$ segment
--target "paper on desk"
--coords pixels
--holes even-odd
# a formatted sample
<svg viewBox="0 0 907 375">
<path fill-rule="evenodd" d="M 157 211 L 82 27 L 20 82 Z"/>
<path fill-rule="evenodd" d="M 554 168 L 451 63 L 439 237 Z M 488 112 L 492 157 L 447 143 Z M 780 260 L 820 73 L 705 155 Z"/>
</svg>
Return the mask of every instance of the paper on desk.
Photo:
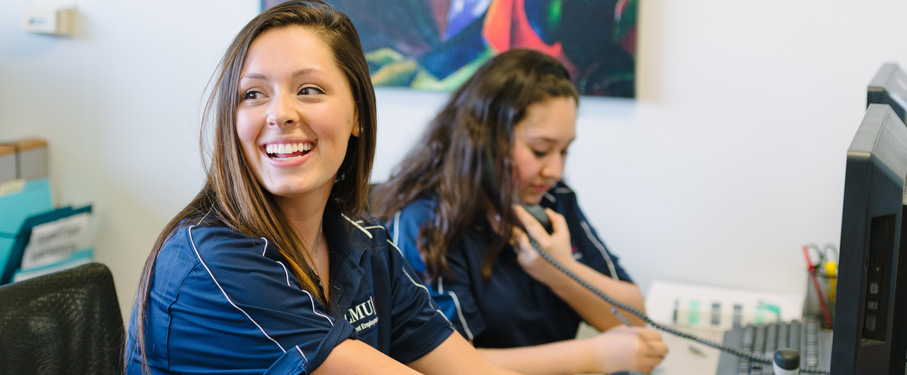
<svg viewBox="0 0 907 375">
<path fill-rule="evenodd" d="M 803 313 L 804 295 L 793 293 L 765 292 L 679 283 L 660 280 L 653 280 L 646 296 L 646 308 L 649 318 L 661 323 L 700 328 L 712 328 L 725 330 L 737 326 L 741 326 L 751 323 L 755 324 L 780 320 L 785 321 L 800 319 Z"/>
<path fill-rule="evenodd" d="M 31 236 L 24 252 L 21 265 L 21 269 L 29 269 L 48 265 L 65 260 L 75 251 L 88 247 L 86 234 L 89 226 L 90 212 L 85 212 L 35 226 L 32 230 Z"/>
</svg>

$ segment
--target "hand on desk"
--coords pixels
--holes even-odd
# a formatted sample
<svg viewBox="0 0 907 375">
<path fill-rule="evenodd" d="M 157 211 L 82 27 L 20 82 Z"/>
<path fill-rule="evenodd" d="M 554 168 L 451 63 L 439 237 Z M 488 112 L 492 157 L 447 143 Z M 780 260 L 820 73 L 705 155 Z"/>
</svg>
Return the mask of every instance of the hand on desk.
<svg viewBox="0 0 907 375">
<path fill-rule="evenodd" d="M 662 340 L 661 334 L 653 330 L 639 327 L 617 326 L 588 339 L 593 343 L 589 346 L 592 351 L 592 358 L 596 359 L 601 371 L 608 373 L 624 370 L 634 370 L 649 373 L 663 360 L 668 351 L 668 347 Z"/>
</svg>

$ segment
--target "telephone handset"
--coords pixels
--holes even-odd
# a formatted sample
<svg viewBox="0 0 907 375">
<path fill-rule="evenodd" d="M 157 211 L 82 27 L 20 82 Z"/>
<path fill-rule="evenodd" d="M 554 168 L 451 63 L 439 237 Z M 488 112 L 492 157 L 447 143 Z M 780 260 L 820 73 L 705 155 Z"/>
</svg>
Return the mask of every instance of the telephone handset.
<svg viewBox="0 0 907 375">
<path fill-rule="evenodd" d="M 544 208 L 540 205 L 528 205 L 524 203 L 520 202 L 520 205 L 524 207 L 535 219 L 541 223 L 548 233 L 552 233 L 552 226 L 550 220 L 547 215 Z"/>
</svg>

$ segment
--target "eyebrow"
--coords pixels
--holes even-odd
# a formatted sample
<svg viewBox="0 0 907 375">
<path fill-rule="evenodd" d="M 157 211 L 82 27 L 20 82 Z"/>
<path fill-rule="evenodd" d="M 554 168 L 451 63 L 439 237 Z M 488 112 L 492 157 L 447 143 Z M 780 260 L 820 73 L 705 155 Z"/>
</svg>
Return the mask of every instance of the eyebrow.
<svg viewBox="0 0 907 375">
<path fill-rule="evenodd" d="M 530 141 L 541 141 L 547 143 L 557 143 L 557 140 L 556 140 L 552 138 L 542 136 L 540 137 L 535 137 L 530 139 Z M 576 138 L 574 137 L 567 142 L 567 144 L 571 144 Z"/>
<path fill-rule="evenodd" d="M 316 69 L 312 68 L 304 68 L 296 70 L 292 73 L 292 77 L 297 77 L 310 74 L 317 72 L 321 72 Z M 267 79 L 265 75 L 261 73 L 250 73 L 243 76 L 242 79 L 251 79 L 262 80 Z"/>
</svg>

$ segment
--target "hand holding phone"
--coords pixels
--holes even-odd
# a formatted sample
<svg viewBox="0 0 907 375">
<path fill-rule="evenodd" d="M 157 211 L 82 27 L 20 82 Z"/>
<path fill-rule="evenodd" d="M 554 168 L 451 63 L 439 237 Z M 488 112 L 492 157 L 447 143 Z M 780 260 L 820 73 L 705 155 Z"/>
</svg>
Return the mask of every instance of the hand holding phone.
<svg viewBox="0 0 907 375">
<path fill-rule="evenodd" d="M 566 264 L 574 260 L 572 256 L 572 246 L 565 218 L 554 211 L 538 207 L 535 215 L 523 205 L 514 205 L 512 208 L 515 216 L 520 222 L 525 231 L 518 226 L 514 225 L 511 242 L 517 254 L 517 260 L 523 269 L 534 278 L 544 283 L 546 279 L 557 274 L 558 270 L 550 264 L 541 256 L 533 245 L 533 242 L 560 263 Z M 544 227 L 543 219 L 548 224 L 548 228 Z"/>
<path fill-rule="evenodd" d="M 522 203 L 519 204 L 536 219 L 545 228 L 548 233 L 552 232 L 551 222 L 544 208 L 540 205 L 529 205 Z"/>
</svg>

